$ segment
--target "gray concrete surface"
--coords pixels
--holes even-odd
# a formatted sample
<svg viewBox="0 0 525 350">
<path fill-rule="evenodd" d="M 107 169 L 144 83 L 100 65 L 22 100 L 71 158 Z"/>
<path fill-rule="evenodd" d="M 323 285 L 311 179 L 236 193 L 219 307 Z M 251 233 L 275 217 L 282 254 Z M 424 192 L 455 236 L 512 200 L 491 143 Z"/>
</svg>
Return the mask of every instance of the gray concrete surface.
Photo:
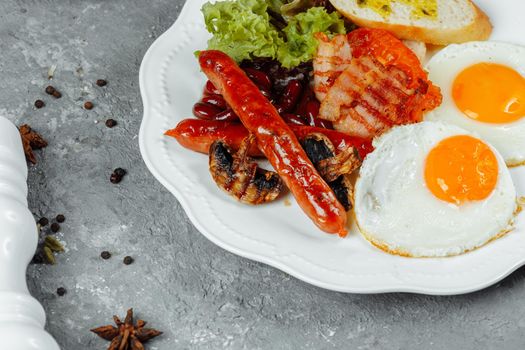
<svg viewBox="0 0 525 350">
<path fill-rule="evenodd" d="M 218 248 L 201 236 L 191 224 L 178 203 L 149 173 L 140 157 L 137 138 L 142 112 L 137 77 L 141 59 L 147 48 L 177 17 L 184 0 L 1 0 L 0 5 L 0 70 L 2 74 L 0 113 L 17 123 L 29 123 L 49 140 L 50 146 L 38 154 L 39 164 L 31 168 L 29 173 L 30 207 L 36 218 L 64 213 L 68 218 L 58 236 L 66 245 L 67 252 L 58 256 L 57 266 L 31 265 L 28 271 L 28 282 L 31 291 L 44 306 L 48 314 L 48 329 L 66 350 L 105 349 L 108 344 L 89 332 L 89 328 L 110 323 L 113 313 L 123 316 L 127 307 L 134 307 L 138 316 L 150 321 L 150 325 L 164 331 L 164 335 L 148 344 L 150 349 L 449 349 L 525 349 L 525 270 L 521 269 L 501 283 L 482 292 L 456 297 L 437 297 L 403 294 L 371 295 L 348 295 L 326 291 L 308 285 L 272 268 L 240 258 Z M 61 100 L 55 100 L 42 93 L 47 82 L 47 70 L 52 64 L 57 66 L 53 84 L 64 94 Z M 108 180 L 112 169 L 120 166 L 129 170 L 129 174 L 119 186 L 111 185 Z M 120 123 L 115 129 L 107 129 L 102 121 L 111 116 Z M 48 106 L 38 111 L 32 106 L 37 98 L 43 98 Z M 81 109 L 84 100 L 92 100 L 96 106 L 91 112 Z M 106 78 L 110 84 L 103 89 L 92 84 L 98 78 Z M 102 250 L 110 250 L 114 256 L 105 262 L 98 256 Z M 122 265 L 124 255 L 132 255 L 136 262 L 129 266 Z M 61 298 L 56 295 L 57 287 L 65 287 L 68 293 Z"/>
</svg>

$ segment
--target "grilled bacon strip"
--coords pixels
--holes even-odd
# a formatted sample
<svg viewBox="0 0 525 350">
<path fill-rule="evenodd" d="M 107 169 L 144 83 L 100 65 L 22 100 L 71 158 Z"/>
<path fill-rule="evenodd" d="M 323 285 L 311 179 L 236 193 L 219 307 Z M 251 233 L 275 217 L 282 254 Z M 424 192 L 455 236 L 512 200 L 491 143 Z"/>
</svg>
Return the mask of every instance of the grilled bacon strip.
<svg viewBox="0 0 525 350">
<path fill-rule="evenodd" d="M 415 88 L 408 88 L 410 82 L 405 73 L 393 66 L 387 68 L 371 56 L 362 56 L 353 59 L 348 67 L 337 79 L 322 102 L 319 117 L 334 122 L 334 126 L 337 130 L 347 132 L 362 137 L 372 137 L 396 125 L 408 124 L 420 121 L 422 116 L 424 99 L 428 90 L 428 85 L 424 80 L 419 80 Z"/>
<path fill-rule="evenodd" d="M 345 35 L 339 35 L 330 40 L 326 35 L 318 34 L 319 47 L 317 55 L 314 60 L 315 90 L 316 96 L 321 100 L 320 118 L 332 121 L 335 129 L 353 135 L 368 138 L 373 137 L 396 125 L 413 123 L 421 121 L 423 113 L 438 106 L 442 100 L 440 90 L 429 81 L 427 75 L 423 70 L 416 55 L 399 40 L 387 31 L 376 29 L 362 28 Z"/>
<path fill-rule="evenodd" d="M 352 50 L 346 35 L 336 35 L 331 42 L 324 32 L 315 34 L 318 41 L 318 49 L 313 61 L 314 71 L 314 91 L 316 96 L 319 101 L 323 101 L 327 93 L 341 73 L 348 67 L 352 59 Z"/>
</svg>

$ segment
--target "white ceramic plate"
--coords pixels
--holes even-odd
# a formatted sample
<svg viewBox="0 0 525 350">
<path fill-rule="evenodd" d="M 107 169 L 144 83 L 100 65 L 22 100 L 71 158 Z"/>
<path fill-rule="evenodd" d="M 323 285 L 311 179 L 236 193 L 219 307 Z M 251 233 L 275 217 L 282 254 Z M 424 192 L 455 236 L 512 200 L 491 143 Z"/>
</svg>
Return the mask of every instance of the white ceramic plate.
<svg viewBox="0 0 525 350">
<path fill-rule="evenodd" d="M 458 294 L 478 290 L 495 283 L 525 263 L 525 224 L 524 215 L 519 216 L 515 231 L 481 249 L 458 257 L 437 259 L 412 259 L 389 255 L 373 247 L 353 228 L 346 240 L 326 234 L 317 229 L 303 213 L 292 198 L 288 197 L 292 205 L 288 207 L 283 200 L 256 208 L 239 204 L 219 190 L 209 175 L 207 156 L 184 149 L 173 139 L 163 136 L 165 131 L 174 127 L 181 120 L 191 116 L 192 106 L 200 97 L 206 77 L 200 71 L 194 52 L 206 48 L 207 35 L 200 10 L 204 0 L 187 1 L 176 23 L 154 43 L 144 57 L 140 72 L 140 85 L 144 106 L 144 117 L 140 132 L 140 148 L 145 162 L 155 177 L 176 196 L 195 226 L 214 243 L 233 253 L 268 264 L 316 286 L 337 291 L 357 293 L 400 292 L 412 292 L 430 294 Z M 492 39 L 524 44 L 522 16 L 525 11 L 525 3 L 519 0 L 478 0 L 478 4 L 489 14 L 495 27 Z M 520 195 L 525 193 L 525 167 L 511 170 Z"/>
</svg>

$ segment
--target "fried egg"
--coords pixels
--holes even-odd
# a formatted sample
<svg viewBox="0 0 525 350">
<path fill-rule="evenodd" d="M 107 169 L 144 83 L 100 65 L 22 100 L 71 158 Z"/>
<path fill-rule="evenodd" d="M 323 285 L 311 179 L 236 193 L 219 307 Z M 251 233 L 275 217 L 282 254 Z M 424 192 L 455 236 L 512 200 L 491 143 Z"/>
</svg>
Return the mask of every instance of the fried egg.
<svg viewBox="0 0 525 350">
<path fill-rule="evenodd" d="M 441 106 L 426 115 L 425 120 L 447 122 L 475 132 L 495 147 L 501 154 L 509 166 L 513 166 L 525 164 L 525 47 L 499 42 L 472 42 L 458 45 L 450 45 L 435 55 L 428 63 L 426 68 L 429 72 L 429 79 L 441 88 L 443 96 L 443 102 Z"/>
<path fill-rule="evenodd" d="M 417 124 L 396 127 L 374 141 L 375 150 L 364 160 L 356 183 L 354 197 L 356 222 L 363 236 L 374 245 L 392 254 L 415 257 L 439 257 L 457 255 L 477 248 L 510 231 L 517 208 L 517 195 L 508 169 L 503 159 L 494 147 L 469 132 L 454 125 L 437 122 L 424 122 Z"/>
</svg>

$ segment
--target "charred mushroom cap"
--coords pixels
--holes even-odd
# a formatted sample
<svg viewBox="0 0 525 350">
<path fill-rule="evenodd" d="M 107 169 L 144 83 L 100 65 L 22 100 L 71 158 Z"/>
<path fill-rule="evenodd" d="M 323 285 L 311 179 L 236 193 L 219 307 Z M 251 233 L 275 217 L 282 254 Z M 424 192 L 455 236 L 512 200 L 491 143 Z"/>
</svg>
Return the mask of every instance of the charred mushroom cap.
<svg viewBox="0 0 525 350">
<path fill-rule="evenodd" d="M 349 175 L 342 175 L 334 181 L 327 183 L 331 188 L 336 196 L 336 197 L 343 207 L 348 211 L 353 208 L 352 198 L 353 200 L 353 186 L 350 180 Z"/>
<path fill-rule="evenodd" d="M 230 177 L 233 176 L 233 169 L 232 171 L 233 164 L 233 160 L 232 151 L 230 147 L 222 141 L 218 140 L 211 145 L 209 154 L 214 156 L 210 156 L 210 168 L 213 162 L 216 169 L 220 169 L 222 171 Z"/>
<path fill-rule="evenodd" d="M 343 175 L 347 175 L 352 173 L 362 164 L 362 160 L 360 159 L 358 151 L 355 147 L 350 147 L 339 153 L 333 157 L 321 160 L 316 165 L 317 169 L 323 178 L 328 182 L 335 181 L 339 176 Z"/>
<path fill-rule="evenodd" d="M 330 158 L 335 156 L 335 149 L 333 145 L 329 139 L 325 136 L 319 133 L 311 133 L 301 140 L 301 144 L 310 160 L 315 164 L 322 160 Z"/>
<path fill-rule="evenodd" d="M 213 179 L 220 188 L 243 203 L 257 205 L 275 200 L 284 190 L 284 185 L 277 173 L 260 168 L 254 160 L 246 155 L 251 144 L 254 140 L 252 135 L 243 141 L 238 151 L 234 154 L 231 149 L 224 141 L 220 140 L 215 141 L 210 147 L 209 156 L 209 168 Z"/>
<path fill-rule="evenodd" d="M 332 189 L 338 200 L 348 212 L 352 207 L 352 198 L 353 186 L 350 180 L 349 175 L 360 166 L 361 162 L 357 151 L 354 147 L 350 147 L 344 151 L 336 155 L 335 148 L 330 140 L 325 135 L 318 133 L 312 133 L 301 140 L 301 143 L 307 155 L 321 175 Z"/>
</svg>

